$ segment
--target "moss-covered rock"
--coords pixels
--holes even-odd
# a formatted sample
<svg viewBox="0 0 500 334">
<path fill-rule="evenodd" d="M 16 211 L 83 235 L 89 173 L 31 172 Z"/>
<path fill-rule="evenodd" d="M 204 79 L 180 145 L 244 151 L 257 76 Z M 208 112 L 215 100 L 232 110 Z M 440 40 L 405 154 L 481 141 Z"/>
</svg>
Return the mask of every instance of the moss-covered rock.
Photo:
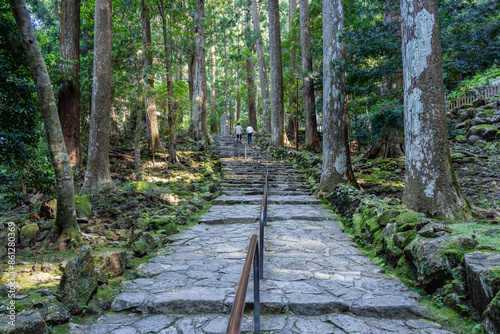
<svg viewBox="0 0 500 334">
<path fill-rule="evenodd" d="M 57 208 L 57 200 L 55 199 L 50 199 L 52 200 L 45 201 L 41 206 L 39 213 L 40 218 L 45 219 L 55 219 Z"/>
<path fill-rule="evenodd" d="M 433 222 L 431 222 L 418 231 L 418 234 L 426 238 L 434 238 L 438 237 L 451 233 L 451 229 L 445 225 L 441 223 Z"/>
<path fill-rule="evenodd" d="M 397 247 L 401 249 L 403 249 L 411 243 L 416 236 L 418 234 L 413 230 L 408 230 L 410 231 L 401 232 L 394 234 L 393 238 L 392 239 Z"/>
<path fill-rule="evenodd" d="M 474 252 L 472 253 L 465 254 L 464 259 L 469 287 L 469 292 L 472 301 L 472 305 L 481 312 L 485 311 L 490 303 L 500 290 L 500 254 Z"/>
<path fill-rule="evenodd" d="M 489 304 L 487 309 L 484 313 L 485 320 L 484 325 L 488 332 L 489 333 L 500 333 L 500 292 L 498 292 L 494 298 Z"/>
<path fill-rule="evenodd" d="M 445 260 L 441 255 L 442 249 L 451 242 L 455 240 L 450 237 L 442 237 L 431 239 L 424 238 L 418 235 L 405 249 L 404 253 L 412 265 L 416 270 L 416 274 L 417 280 L 426 291 L 433 292 L 445 282 L 446 280 L 451 279 L 451 271 Z"/>
<path fill-rule="evenodd" d="M 384 252 L 388 263 L 393 264 L 397 263 L 399 260 L 403 255 L 403 250 L 396 245 L 393 238 L 385 238 Z"/>
<path fill-rule="evenodd" d="M 127 256 L 125 251 L 110 251 L 108 252 L 97 253 L 95 256 L 95 267 L 103 272 L 111 278 L 117 277 L 123 273 L 125 269 Z"/>
<path fill-rule="evenodd" d="M 397 223 L 399 232 L 400 231 L 406 231 L 410 230 L 415 229 L 417 222 L 420 218 L 425 217 L 425 214 L 409 210 L 407 210 L 399 215 L 395 218 L 395 222 Z"/>
<path fill-rule="evenodd" d="M 385 226 L 393 221 L 393 219 L 397 217 L 401 212 L 401 210 L 397 208 L 387 208 L 378 216 L 378 221 L 380 225 Z"/>
<path fill-rule="evenodd" d="M 78 218 L 82 218 L 86 217 L 86 218 L 90 217 L 91 213 L 91 204 L 90 200 L 83 196 L 75 195 L 75 206 L 76 214 Z"/>
<path fill-rule="evenodd" d="M 20 243 L 23 245 L 27 246 L 31 246 L 35 244 L 37 240 L 37 238 L 39 234 L 39 227 L 36 223 L 32 223 L 22 227 L 20 234 Z"/>
<path fill-rule="evenodd" d="M 0 314 L 0 333 L 5 334 L 49 334 L 46 324 L 38 311 L 31 310 L 16 314 L 13 320 L 6 315 Z"/>
<path fill-rule="evenodd" d="M 62 276 L 60 285 L 57 293 L 59 301 L 66 307 L 67 307 L 71 314 L 80 314 L 82 311 L 82 307 L 86 305 L 88 301 L 97 288 L 97 272 L 94 267 L 94 260 L 91 253 L 91 247 L 87 245 L 82 247 L 80 252 L 75 259 L 68 261 L 66 267 Z"/>
<path fill-rule="evenodd" d="M 468 136 L 469 137 L 473 135 L 479 136 L 481 138 L 486 140 L 493 139 L 494 139 L 499 129 L 496 126 L 488 124 L 482 124 L 480 125 L 476 125 L 470 128 L 467 134 Z"/>
<path fill-rule="evenodd" d="M 153 250 L 158 247 L 158 243 L 155 239 L 151 233 L 147 232 L 138 231 L 134 231 L 134 232 L 127 246 L 133 251 L 135 257 L 143 257 L 149 254 Z"/>
<path fill-rule="evenodd" d="M 129 183 L 135 188 L 135 190 L 142 192 L 147 192 L 147 191 L 160 189 L 160 187 L 154 183 L 150 182 L 140 181 L 133 181 Z"/>
</svg>

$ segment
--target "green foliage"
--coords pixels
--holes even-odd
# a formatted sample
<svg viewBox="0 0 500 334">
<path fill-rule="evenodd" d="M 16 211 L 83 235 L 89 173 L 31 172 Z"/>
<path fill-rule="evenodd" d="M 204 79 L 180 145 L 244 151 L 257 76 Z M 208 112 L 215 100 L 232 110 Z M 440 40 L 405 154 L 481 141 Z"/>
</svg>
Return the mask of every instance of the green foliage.
<svg viewBox="0 0 500 334">
<path fill-rule="evenodd" d="M 470 78 L 462 81 L 455 87 L 455 89 L 448 94 L 448 100 L 452 100 L 460 98 L 462 96 L 474 95 L 483 89 L 487 87 L 487 81 L 491 85 L 491 80 L 496 78 L 500 78 L 500 66 L 494 64 L 494 66 L 484 71 L 477 72 L 477 74 Z"/>
<path fill-rule="evenodd" d="M 37 105 L 38 101 L 36 96 L 35 87 L 31 79 L 29 66 L 17 33 L 17 29 L 7 1 L 0 0 L 0 192 L 4 198 L 2 202 L 5 206 L 2 210 L 27 200 L 27 196 L 34 191 L 46 193 L 51 193 L 55 182 L 51 165 L 48 156 L 48 149 L 44 141 L 43 131 L 40 112 Z"/>
<path fill-rule="evenodd" d="M 445 81 L 449 89 L 453 89 L 457 82 L 479 71 L 484 70 L 499 62 L 500 56 L 500 2 L 491 0 L 479 1 L 447 0 L 439 0 L 438 4 L 440 19 L 440 26 L 442 38 L 443 65 Z"/>
</svg>

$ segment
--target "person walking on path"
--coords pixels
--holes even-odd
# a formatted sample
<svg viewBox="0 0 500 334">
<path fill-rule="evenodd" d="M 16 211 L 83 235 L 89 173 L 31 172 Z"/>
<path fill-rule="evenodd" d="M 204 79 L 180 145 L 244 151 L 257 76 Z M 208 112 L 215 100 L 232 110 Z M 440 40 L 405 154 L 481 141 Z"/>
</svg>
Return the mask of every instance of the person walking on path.
<svg viewBox="0 0 500 334">
<path fill-rule="evenodd" d="M 242 128 L 240 124 L 241 123 L 237 123 L 237 125 L 234 130 L 234 134 L 235 133 L 237 138 L 237 142 L 241 142 L 241 138 L 243 129 Z"/>
<path fill-rule="evenodd" d="M 252 143 L 252 135 L 254 131 L 254 130 L 251 125 L 247 125 L 249 126 L 247 127 L 246 132 L 248 136 L 248 144 L 251 145 Z"/>
</svg>

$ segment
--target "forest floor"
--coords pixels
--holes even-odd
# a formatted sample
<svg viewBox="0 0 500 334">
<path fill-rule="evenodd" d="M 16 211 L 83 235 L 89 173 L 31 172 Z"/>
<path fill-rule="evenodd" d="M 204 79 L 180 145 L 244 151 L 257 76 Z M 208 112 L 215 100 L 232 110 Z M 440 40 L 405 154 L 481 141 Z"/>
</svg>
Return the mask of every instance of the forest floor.
<svg viewBox="0 0 500 334">
<path fill-rule="evenodd" d="M 113 190 L 92 192 L 84 194 L 92 202 L 92 214 L 88 221 L 80 224 L 81 230 L 92 237 L 89 241 L 95 252 L 125 250 L 132 230 L 145 227 L 161 242 L 165 236 L 164 226 L 173 221 L 178 231 L 196 223 L 198 217 L 208 210 L 211 200 L 218 196 L 218 184 L 221 175 L 220 164 L 217 157 L 204 147 L 186 139 L 180 140 L 179 147 L 179 165 L 169 165 L 166 161 L 166 153 L 156 153 L 154 166 L 149 152 L 143 152 L 143 182 L 134 182 L 134 167 L 133 150 L 115 147 L 110 153 L 112 177 L 117 187 Z M 492 142 L 480 147 L 474 147 L 462 144 L 451 144 L 455 171 L 463 193 L 469 201 L 477 207 L 500 213 L 500 142 Z M 41 308 L 56 302 L 53 294 L 57 291 L 64 264 L 76 255 L 77 250 L 71 249 L 60 252 L 38 251 L 36 247 L 19 248 L 16 254 L 16 281 L 19 287 L 16 303 L 16 312 L 28 309 Z M 401 198 L 404 185 L 404 159 L 377 159 L 359 163 L 360 154 L 353 154 L 353 165 L 358 181 L 365 191 L 382 197 L 388 196 Z M 465 236 L 476 235 L 479 242 L 500 250 L 500 219 L 483 215 L 482 219 L 450 225 L 456 233 Z M 119 293 L 122 280 L 137 278 L 134 268 L 156 254 L 152 252 L 149 256 L 128 258 L 127 269 L 123 275 L 112 279 L 99 287 L 100 303 L 84 308 L 84 312 L 89 315 L 105 312 L 114 296 Z M 37 222 L 40 204 L 49 197 L 40 197 L 34 205 L 19 207 L 0 216 L 0 224 L 12 221 L 21 224 Z M 5 285 L 7 277 L 7 258 L 0 260 L 0 313 L 4 313 L 8 300 Z M 75 181 L 75 188 L 80 190 L 83 180 L 83 172 L 78 172 Z M 55 322 L 48 328 L 57 328 Z M 48 289 L 50 293 L 44 293 L 43 289 Z"/>
<path fill-rule="evenodd" d="M 474 235 L 480 244 L 491 245 L 500 251 L 500 142 L 496 141 L 477 146 L 450 142 L 451 155 L 456 176 L 464 196 L 475 207 L 476 215 L 474 220 L 463 222 L 455 222 L 449 225 L 458 236 L 467 237 Z M 355 174 L 360 185 L 365 192 L 382 197 L 393 197 L 401 199 L 404 187 L 404 180 L 405 162 L 404 158 L 396 159 L 377 159 L 360 162 L 362 154 L 355 154 L 352 161 Z"/>
</svg>

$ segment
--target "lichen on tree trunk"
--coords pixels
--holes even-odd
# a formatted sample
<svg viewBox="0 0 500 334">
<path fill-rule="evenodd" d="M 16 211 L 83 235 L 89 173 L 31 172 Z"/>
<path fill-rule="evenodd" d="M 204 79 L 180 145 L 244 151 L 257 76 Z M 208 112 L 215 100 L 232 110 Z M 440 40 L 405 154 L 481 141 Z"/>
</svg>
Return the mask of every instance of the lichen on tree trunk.
<svg viewBox="0 0 500 334">
<path fill-rule="evenodd" d="M 207 113 L 207 92 L 206 79 L 205 56 L 205 45 L 204 28 L 203 26 L 205 17 L 204 10 L 205 0 L 197 0 L 197 8 L 194 14 L 194 25 L 195 29 L 194 34 L 194 42 L 195 46 L 194 53 L 193 76 L 193 90 L 192 105 L 193 109 L 191 117 L 191 124 L 189 130 L 189 136 L 195 140 L 203 140 L 210 143 L 212 140 L 208 132 Z"/>
<path fill-rule="evenodd" d="M 461 193 L 458 185 L 453 179 L 452 166 L 449 157 L 449 147 L 445 116 L 441 51 L 437 5 L 436 0 L 401 0 L 404 91 L 405 137 L 406 166 L 405 173 L 405 187 L 403 195 L 403 201 L 410 209 L 425 213 L 431 216 L 439 216 L 449 218 L 465 219 L 470 217 L 470 206 Z"/>
<path fill-rule="evenodd" d="M 345 76 L 338 63 L 345 61 L 345 44 L 341 41 L 339 33 L 344 27 L 344 9 L 342 0 L 335 0 L 331 1 L 323 1 L 323 40 L 324 50 L 323 71 L 324 75 L 323 84 L 323 161 L 321 178 L 317 193 L 330 193 L 338 183 L 348 183 L 358 188 L 350 162 L 350 151 L 348 142 L 347 123 L 345 111 Z"/>
</svg>

